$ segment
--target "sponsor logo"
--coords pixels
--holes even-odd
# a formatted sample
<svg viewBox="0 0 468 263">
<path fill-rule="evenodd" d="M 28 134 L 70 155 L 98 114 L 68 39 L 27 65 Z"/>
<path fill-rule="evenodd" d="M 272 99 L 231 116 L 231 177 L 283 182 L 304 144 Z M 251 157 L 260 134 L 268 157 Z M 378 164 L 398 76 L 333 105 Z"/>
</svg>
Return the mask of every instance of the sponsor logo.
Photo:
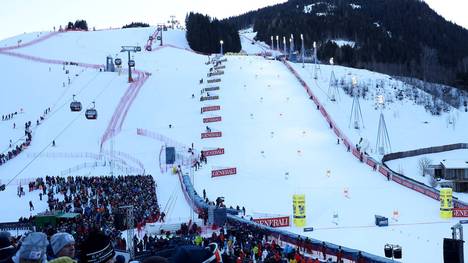
<svg viewBox="0 0 468 263">
<path fill-rule="evenodd" d="M 201 135 L 201 139 L 210 138 L 222 137 L 222 132 L 205 132 L 207 133 L 202 133 Z"/>
<path fill-rule="evenodd" d="M 203 119 L 203 123 L 219 122 L 222 120 L 221 116 L 217 116 L 215 117 L 211 117 L 205 118 Z"/>
<path fill-rule="evenodd" d="M 220 110 L 220 106 L 206 106 L 208 107 L 203 107 L 202 110 L 202 112 L 213 111 L 215 111 Z"/>
<path fill-rule="evenodd" d="M 212 150 L 207 150 L 203 151 L 203 153 L 205 156 L 209 156 L 220 155 L 224 154 L 224 148 L 220 148 Z"/>
<path fill-rule="evenodd" d="M 212 171 L 212 177 L 217 177 L 221 176 L 232 175 L 237 173 L 237 169 L 235 168 L 225 168 L 227 169 L 213 170 Z"/>
<path fill-rule="evenodd" d="M 213 91 L 218 90 L 221 88 L 218 86 L 214 86 L 216 87 L 208 87 L 203 90 L 207 91 Z"/>
<path fill-rule="evenodd" d="M 456 208 L 452 210 L 453 217 L 468 217 L 468 208 Z"/>
<path fill-rule="evenodd" d="M 262 224 L 267 226 L 276 228 L 277 227 L 285 227 L 290 226 L 290 220 L 289 216 L 284 216 L 286 217 L 265 218 L 253 219 L 254 222 Z"/>
<path fill-rule="evenodd" d="M 219 96 L 215 95 L 217 96 L 210 96 L 202 97 L 201 96 L 200 101 L 212 100 L 215 100 L 219 99 Z"/>
</svg>

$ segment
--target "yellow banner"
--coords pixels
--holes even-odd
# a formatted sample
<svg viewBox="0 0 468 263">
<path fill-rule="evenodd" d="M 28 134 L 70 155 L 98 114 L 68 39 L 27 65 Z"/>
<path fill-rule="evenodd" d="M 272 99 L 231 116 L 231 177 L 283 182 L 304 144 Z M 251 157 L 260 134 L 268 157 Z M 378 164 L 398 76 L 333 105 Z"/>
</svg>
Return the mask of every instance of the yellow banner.
<svg viewBox="0 0 468 263">
<path fill-rule="evenodd" d="M 453 203 L 452 200 L 452 189 L 450 188 L 441 188 L 440 191 L 440 217 L 444 219 L 447 219 L 452 218 Z"/>
<path fill-rule="evenodd" d="M 297 195 L 293 195 L 293 222 L 296 227 L 302 227 L 306 225 L 306 218 L 305 199 L 305 195 L 301 194 L 302 195 L 295 194 Z"/>
</svg>

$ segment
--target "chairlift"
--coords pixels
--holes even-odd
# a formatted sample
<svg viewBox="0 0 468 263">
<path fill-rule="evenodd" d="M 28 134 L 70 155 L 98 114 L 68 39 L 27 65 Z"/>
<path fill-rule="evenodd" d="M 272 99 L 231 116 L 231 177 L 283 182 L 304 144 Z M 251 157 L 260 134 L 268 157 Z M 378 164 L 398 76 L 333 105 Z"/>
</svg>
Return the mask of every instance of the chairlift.
<svg viewBox="0 0 468 263">
<path fill-rule="evenodd" d="M 120 66 L 122 64 L 122 60 L 120 58 L 116 58 L 115 61 L 115 65 Z"/>
<path fill-rule="evenodd" d="M 161 36 L 157 36 L 157 40 L 160 41 L 161 40 Z"/>
<path fill-rule="evenodd" d="M 72 112 L 77 112 L 81 111 L 82 107 L 82 106 L 81 102 L 75 100 L 75 94 L 73 94 L 73 100 L 70 104 L 70 108 Z"/>
<path fill-rule="evenodd" d="M 153 40 L 153 36 L 149 36 L 149 40 L 152 41 Z"/>
<path fill-rule="evenodd" d="M 94 120 L 97 119 L 97 110 L 95 108 L 95 103 L 93 100 L 93 107 L 86 110 L 85 115 L 86 119 L 90 120 Z"/>
<path fill-rule="evenodd" d="M 141 46 L 137 46 L 136 49 L 137 52 L 141 52 Z"/>
<path fill-rule="evenodd" d="M 129 63 L 129 67 L 135 67 L 135 61 L 133 60 L 129 60 L 128 65 Z"/>
<path fill-rule="evenodd" d="M 148 51 L 152 51 L 152 47 L 149 45 L 147 46 L 146 47 L 147 52 Z"/>
</svg>

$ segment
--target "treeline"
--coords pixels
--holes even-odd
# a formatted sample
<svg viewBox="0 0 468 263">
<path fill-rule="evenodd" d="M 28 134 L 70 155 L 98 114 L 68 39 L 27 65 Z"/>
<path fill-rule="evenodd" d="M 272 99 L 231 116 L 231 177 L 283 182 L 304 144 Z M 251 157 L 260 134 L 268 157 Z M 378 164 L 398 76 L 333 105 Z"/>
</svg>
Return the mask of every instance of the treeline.
<svg viewBox="0 0 468 263">
<path fill-rule="evenodd" d="M 240 37 L 236 28 L 228 23 L 213 19 L 208 16 L 191 12 L 186 17 L 185 24 L 186 22 L 186 37 L 190 48 L 196 51 L 204 53 L 220 53 L 220 40 L 223 40 L 223 52 L 239 52 L 241 49 Z"/>
<path fill-rule="evenodd" d="M 122 28 L 124 29 L 127 28 L 145 27 L 149 27 L 150 25 L 146 23 L 140 22 L 132 22 L 132 23 L 124 25 Z"/>
<path fill-rule="evenodd" d="M 66 30 L 81 30 L 88 31 L 88 26 L 86 20 L 78 20 L 74 23 L 72 22 L 68 22 Z"/>
<path fill-rule="evenodd" d="M 291 0 L 285 3 L 249 12 L 243 15 L 224 20 L 239 29 L 252 26 L 257 33 L 257 39 L 271 44 L 270 36 L 286 36 L 288 40 L 290 35 L 294 34 L 295 47 L 300 47 L 300 34 L 304 35 L 306 48 L 311 50 L 313 41 L 317 41 L 319 45 L 319 59 L 325 62 L 332 56 L 337 62 L 343 65 L 373 70 L 395 75 L 415 77 L 429 81 L 449 84 L 468 89 L 468 30 L 447 21 L 432 10 L 425 2 L 418 0 L 385 0 L 379 1 L 357 0 Z M 348 46 L 340 47 L 328 40 L 343 39 L 357 42 L 354 48 Z"/>
</svg>

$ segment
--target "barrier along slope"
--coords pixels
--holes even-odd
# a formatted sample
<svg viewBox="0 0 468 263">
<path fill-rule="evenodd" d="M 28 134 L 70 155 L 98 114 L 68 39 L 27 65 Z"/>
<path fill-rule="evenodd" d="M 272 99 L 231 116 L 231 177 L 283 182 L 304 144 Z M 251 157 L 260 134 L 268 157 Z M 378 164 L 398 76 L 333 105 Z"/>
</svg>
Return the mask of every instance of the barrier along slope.
<svg viewBox="0 0 468 263">
<path fill-rule="evenodd" d="M 315 104 L 320 111 L 325 120 L 336 135 L 337 137 L 342 139 L 343 143 L 347 148 L 358 160 L 376 170 L 388 179 L 408 188 L 423 194 L 435 200 L 440 200 L 440 194 L 438 190 L 421 183 L 417 181 L 394 172 L 380 162 L 369 156 L 362 153 L 351 143 L 349 139 L 338 127 L 335 122 L 328 113 L 325 108 L 314 94 L 306 83 L 297 72 L 286 60 L 282 60 L 282 62 L 300 83 L 307 93 L 309 97 Z M 455 197 L 453 197 L 455 207 L 459 208 L 468 207 L 468 205 L 462 202 Z"/>
</svg>

